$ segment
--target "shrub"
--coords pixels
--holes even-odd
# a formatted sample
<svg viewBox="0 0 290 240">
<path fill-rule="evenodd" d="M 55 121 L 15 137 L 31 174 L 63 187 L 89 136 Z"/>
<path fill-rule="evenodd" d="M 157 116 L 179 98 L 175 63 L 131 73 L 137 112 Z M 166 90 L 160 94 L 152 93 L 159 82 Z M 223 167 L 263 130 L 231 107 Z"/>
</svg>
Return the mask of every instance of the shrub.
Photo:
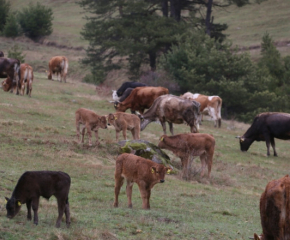
<svg viewBox="0 0 290 240">
<path fill-rule="evenodd" d="M 6 23 L 7 18 L 10 10 L 10 2 L 5 0 L 0 0 L 0 10 L 1 8 L 0 13 L 0 32 L 2 31 Z"/>
<path fill-rule="evenodd" d="M 24 8 L 19 14 L 18 20 L 21 27 L 25 35 L 30 38 L 34 40 L 38 40 L 41 37 L 49 35 L 53 32 L 52 27 L 53 14 L 52 9 L 41 5 L 40 3 L 34 4 L 30 3 L 28 7 Z"/>
<path fill-rule="evenodd" d="M 5 25 L 3 31 L 4 36 L 14 38 L 20 35 L 20 28 L 18 22 L 17 23 L 16 13 L 10 13 L 8 17 Z"/>
<path fill-rule="evenodd" d="M 17 44 L 15 45 L 9 50 L 8 51 L 8 58 L 12 58 L 17 59 L 22 63 L 26 62 L 25 61 L 25 54 L 24 56 L 21 50 Z"/>
</svg>

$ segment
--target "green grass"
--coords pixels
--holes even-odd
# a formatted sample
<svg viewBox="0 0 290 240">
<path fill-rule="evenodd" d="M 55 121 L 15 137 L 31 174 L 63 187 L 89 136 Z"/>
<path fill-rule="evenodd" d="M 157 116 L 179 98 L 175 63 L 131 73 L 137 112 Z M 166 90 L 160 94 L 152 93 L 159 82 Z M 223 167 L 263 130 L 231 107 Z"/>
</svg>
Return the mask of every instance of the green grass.
<svg viewBox="0 0 290 240">
<path fill-rule="evenodd" d="M 248 239 L 254 232 L 261 233 L 259 213 L 259 198 L 269 180 L 280 178 L 288 173 L 289 160 L 288 153 L 289 143 L 285 141 L 277 141 L 278 158 L 271 156 L 266 158 L 266 147 L 264 142 L 255 142 L 247 153 L 240 152 L 238 142 L 235 136 L 243 134 L 248 126 L 234 121 L 224 121 L 221 129 L 214 128 L 212 122 L 206 120 L 201 127 L 201 132 L 211 134 L 217 139 L 211 179 L 196 177 L 188 182 L 181 180 L 179 174 L 167 176 L 164 184 L 158 184 L 153 188 L 151 198 L 151 211 L 141 210 L 142 203 L 137 185 L 133 189 L 133 209 L 128 209 L 124 185 L 121 191 L 119 208 L 113 208 L 114 194 L 114 163 L 118 153 L 118 147 L 115 142 L 115 129 L 100 130 L 99 135 L 101 143 L 99 147 L 88 147 L 86 137 L 84 145 L 79 145 L 76 140 L 74 113 L 80 107 L 90 108 L 100 114 L 107 114 L 114 111 L 113 106 L 107 101 L 108 97 L 97 95 L 94 86 L 73 81 L 66 84 L 47 80 L 40 74 L 36 74 L 36 79 L 33 86 L 32 97 L 20 96 L 0 91 L 0 196 L 0 239 L 135 239 Z M 71 226 L 68 230 L 63 220 L 60 230 L 54 227 L 57 216 L 57 205 L 54 196 L 48 201 L 41 199 L 39 211 L 39 225 L 35 226 L 26 219 L 26 207 L 22 206 L 20 213 L 11 220 L 7 219 L 4 201 L 5 196 L 10 197 L 19 177 L 27 170 L 59 170 L 67 172 L 73 178 L 69 196 L 72 221 Z M 152 123 L 141 133 L 141 138 L 157 144 L 159 138 L 163 133 L 160 125 Z M 175 133 L 189 132 L 189 127 L 184 125 L 174 125 Z M 180 167 L 180 160 L 167 150 L 174 166 Z M 193 165 L 197 170 L 200 166 L 200 159 L 195 159 Z"/>
</svg>

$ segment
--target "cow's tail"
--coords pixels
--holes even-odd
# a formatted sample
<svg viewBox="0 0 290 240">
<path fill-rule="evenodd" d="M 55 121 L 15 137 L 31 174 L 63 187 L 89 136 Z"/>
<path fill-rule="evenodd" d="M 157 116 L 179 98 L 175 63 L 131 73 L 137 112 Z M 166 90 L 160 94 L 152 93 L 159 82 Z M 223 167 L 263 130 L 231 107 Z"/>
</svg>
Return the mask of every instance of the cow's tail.
<svg viewBox="0 0 290 240">
<path fill-rule="evenodd" d="M 219 129 L 221 126 L 221 112 L 222 104 L 222 100 L 220 97 L 217 102 L 218 102 L 217 106 L 217 110 L 218 124 Z"/>
</svg>

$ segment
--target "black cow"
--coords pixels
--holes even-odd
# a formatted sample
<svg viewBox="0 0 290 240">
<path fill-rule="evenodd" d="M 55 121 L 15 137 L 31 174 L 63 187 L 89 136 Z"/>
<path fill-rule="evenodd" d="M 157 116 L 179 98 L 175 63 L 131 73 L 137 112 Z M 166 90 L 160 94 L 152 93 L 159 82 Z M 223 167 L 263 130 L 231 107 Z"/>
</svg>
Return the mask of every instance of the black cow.
<svg viewBox="0 0 290 240">
<path fill-rule="evenodd" d="M 117 93 L 116 91 L 118 97 L 121 97 L 127 88 L 133 88 L 147 86 L 146 84 L 138 82 L 126 82 L 124 83 L 123 83 L 119 89 L 117 91 Z"/>
<path fill-rule="evenodd" d="M 1 50 L 0 53 L 0 57 L 4 57 L 4 54 Z"/>
<path fill-rule="evenodd" d="M 122 95 L 119 100 L 119 102 L 123 102 L 131 93 L 134 88 L 127 88 Z"/>
<path fill-rule="evenodd" d="M 242 137 L 238 137 L 240 140 L 240 147 L 241 151 L 247 151 L 252 143 L 255 141 L 266 141 L 267 151 L 267 156 L 271 155 L 270 154 L 270 149 L 270 143 L 274 151 L 274 156 L 277 156 L 277 153 L 275 149 L 275 143 L 274 138 L 285 140 L 290 139 L 290 114 L 285 113 L 271 112 L 266 112 L 257 115 L 254 120 L 251 126 Z"/>
<path fill-rule="evenodd" d="M 20 61 L 17 59 L 7 58 L 1 57 L 0 60 L 0 78 L 6 78 L 10 79 L 9 82 L 10 80 L 13 84 L 14 87 L 16 84 L 17 90 L 16 94 L 18 95 L 19 93 L 19 82 L 21 78 L 20 73 Z M 13 87 L 11 87 L 11 92 L 13 91 Z"/>
<path fill-rule="evenodd" d="M 57 171 L 28 171 L 23 174 L 20 178 L 12 194 L 11 198 L 5 198 L 7 202 L 6 206 L 7 212 L 7 217 L 12 218 L 19 212 L 22 204 L 26 203 L 27 208 L 28 212 L 27 216 L 28 220 L 31 220 L 31 206 L 34 212 L 34 224 L 38 225 L 38 214 L 39 200 L 40 196 L 49 199 L 53 195 L 57 198 L 58 208 L 58 216 L 56 224 L 56 227 L 60 227 L 60 223 L 64 212 L 66 216 L 66 223 L 68 228 L 70 224 L 70 215 L 68 197 L 70 186 L 71 180 L 69 175 L 63 172 Z"/>
</svg>

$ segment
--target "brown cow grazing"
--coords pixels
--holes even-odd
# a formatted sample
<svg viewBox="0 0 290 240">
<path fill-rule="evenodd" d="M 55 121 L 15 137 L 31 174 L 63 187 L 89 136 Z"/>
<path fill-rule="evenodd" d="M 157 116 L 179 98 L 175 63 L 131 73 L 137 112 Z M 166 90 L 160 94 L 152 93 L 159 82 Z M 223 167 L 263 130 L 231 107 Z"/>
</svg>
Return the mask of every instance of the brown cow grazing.
<svg viewBox="0 0 290 240">
<path fill-rule="evenodd" d="M 160 141 L 158 147 L 163 149 L 167 149 L 171 151 L 181 159 L 182 167 L 182 176 L 187 180 L 189 177 L 189 173 L 188 173 L 191 163 L 193 157 L 198 156 L 200 157 L 202 167 L 201 168 L 201 172 L 200 176 L 203 177 L 204 173 L 204 170 L 207 164 L 208 170 L 208 179 L 210 177 L 215 145 L 215 141 L 214 137 L 208 134 L 194 133 L 184 133 L 186 134 L 181 134 L 170 136 L 165 135 L 161 136 Z"/>
<path fill-rule="evenodd" d="M 142 120 L 141 125 L 141 132 L 145 129 L 148 124 L 154 121 L 160 121 L 163 129 L 164 134 L 166 134 L 166 122 L 168 122 L 170 129 L 171 134 L 173 135 L 173 123 L 178 124 L 187 123 L 190 127 L 191 132 L 198 132 L 198 126 L 199 128 L 198 122 L 199 108 L 200 104 L 198 102 L 192 101 L 185 99 L 169 94 L 158 97 L 155 101 L 148 111 L 147 110 L 143 116 L 141 116 Z"/>
<path fill-rule="evenodd" d="M 57 79 L 58 81 L 58 76 L 60 73 L 60 81 L 61 83 L 63 79 L 65 83 L 66 81 L 66 77 L 68 69 L 69 64 L 68 63 L 68 59 L 64 56 L 55 56 L 54 58 L 53 56 L 49 62 L 49 70 L 48 79 L 52 80 L 52 74 L 57 74 Z"/>
<path fill-rule="evenodd" d="M 65 212 L 67 228 L 70 224 L 70 214 L 68 198 L 71 180 L 69 175 L 66 173 L 58 171 L 28 171 L 23 174 L 19 179 L 10 199 L 9 198 L 5 198 L 7 202 L 6 204 L 7 214 L 7 218 L 13 218 L 20 210 L 22 204 L 26 203 L 27 208 L 28 212 L 27 216 L 28 220 L 31 220 L 31 207 L 34 213 L 34 224 L 38 225 L 38 214 L 39 200 L 40 196 L 49 199 L 53 195 L 57 198 L 58 210 L 58 217 L 56 223 L 56 227 L 60 227 L 61 219 Z"/>
<path fill-rule="evenodd" d="M 193 94 L 189 92 L 187 92 L 180 97 L 191 100 L 194 100 L 200 103 L 200 111 L 201 113 L 205 113 L 208 112 L 209 116 L 213 118 L 214 122 L 214 126 L 217 127 L 217 124 L 220 128 L 221 126 L 221 115 L 222 99 L 218 96 L 208 96 L 200 94 Z M 200 115 L 200 118 L 202 118 L 202 115 Z"/>
<path fill-rule="evenodd" d="M 142 115 L 144 112 L 144 110 L 150 108 L 156 98 L 162 95 L 168 94 L 169 92 L 167 88 L 161 87 L 138 87 L 134 89 L 133 89 L 130 95 L 122 102 L 115 102 L 114 106 L 116 110 L 120 112 L 124 112 L 128 109 L 130 108 L 132 113 L 136 111 L 139 111 Z"/>
<path fill-rule="evenodd" d="M 21 94 L 24 95 L 25 87 L 26 84 L 27 86 L 27 92 L 26 92 L 29 97 L 31 97 L 32 88 L 33 78 L 33 68 L 29 65 L 24 63 L 20 65 L 20 73 L 21 77 L 19 83 L 20 86 L 19 87 L 21 90 Z M 13 86 L 13 82 L 11 80 L 9 76 L 8 78 L 2 81 L 2 87 L 4 91 L 8 91 L 12 89 L 12 85 L 15 91 L 16 85 Z"/>
<path fill-rule="evenodd" d="M 273 180 L 268 183 L 265 190 L 262 194 L 260 200 L 260 211 L 261 223 L 263 232 L 260 237 L 256 234 L 254 235 L 254 239 L 267 240 L 290 240 L 290 224 L 289 226 L 290 218 L 290 178 L 288 174 L 286 176 L 277 180 Z"/>
<path fill-rule="evenodd" d="M 19 93 L 20 84 L 19 83 L 21 77 L 20 74 L 20 61 L 17 59 L 8 58 L 0 57 L 0 78 L 8 78 L 8 84 L 11 85 L 10 89 L 12 93 L 13 89 L 12 86 L 15 86 L 17 90 L 16 92 L 17 96 Z"/>
<path fill-rule="evenodd" d="M 124 153 L 119 155 L 116 161 L 115 178 L 115 196 L 114 207 L 118 207 L 118 196 L 119 194 L 125 178 L 127 182 L 126 190 L 128 201 L 128 207 L 132 209 L 132 189 L 134 181 L 138 185 L 142 199 L 142 209 L 150 209 L 150 205 L 149 200 L 150 200 L 151 190 L 155 184 L 160 183 L 164 183 L 165 174 L 170 172 L 172 169 L 156 163 L 150 160 L 132 154 Z"/>
<path fill-rule="evenodd" d="M 84 137 L 86 128 L 89 139 L 89 146 L 92 146 L 91 138 L 92 136 L 91 130 L 95 132 L 96 142 L 97 146 L 99 144 L 98 135 L 98 129 L 101 128 L 106 129 L 107 127 L 107 121 L 105 116 L 100 116 L 98 115 L 94 112 L 90 110 L 84 108 L 80 108 L 75 112 L 76 122 L 76 126 L 78 141 L 80 141 L 80 125 L 82 124 L 83 126 L 81 131 L 82 133 L 82 139 L 80 143 L 84 143 Z"/>
<path fill-rule="evenodd" d="M 132 135 L 134 140 L 139 139 L 140 139 L 140 118 L 137 116 L 133 114 L 131 114 L 120 112 L 113 113 L 115 114 L 110 113 L 108 117 L 108 125 L 112 125 L 115 127 L 116 133 L 116 140 L 118 141 L 119 136 L 119 132 L 122 131 L 123 133 L 124 139 L 127 140 L 127 136 L 126 131 L 129 130 L 131 131 Z"/>
</svg>

